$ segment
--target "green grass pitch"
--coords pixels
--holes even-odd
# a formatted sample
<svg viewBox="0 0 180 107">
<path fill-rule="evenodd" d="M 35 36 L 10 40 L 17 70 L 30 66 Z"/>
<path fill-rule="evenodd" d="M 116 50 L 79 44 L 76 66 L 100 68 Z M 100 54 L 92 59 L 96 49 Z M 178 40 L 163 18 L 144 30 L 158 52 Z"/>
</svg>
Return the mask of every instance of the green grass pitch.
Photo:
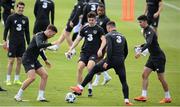
<svg viewBox="0 0 180 107">
<path fill-rule="evenodd" d="M 130 99 L 134 104 L 136 106 L 180 106 L 180 65 L 180 11 L 169 7 L 165 5 L 163 10 L 161 14 L 159 26 L 158 30 L 159 34 L 159 42 L 161 47 L 164 51 L 167 57 L 166 70 L 165 74 L 167 82 L 168 82 L 173 102 L 169 104 L 158 104 L 159 100 L 164 97 L 164 93 L 160 83 L 157 78 L 157 74 L 153 72 L 152 73 L 149 79 L 148 97 L 148 101 L 143 103 L 133 101 L 133 98 L 141 94 L 141 74 L 145 63 L 148 57 L 142 57 L 137 60 L 134 57 L 134 46 L 144 42 L 142 35 L 140 32 L 140 28 L 136 20 L 129 22 L 124 22 L 120 20 L 121 12 L 121 0 L 106 0 L 107 8 L 107 14 L 110 18 L 112 20 L 116 21 L 117 25 L 118 31 L 122 33 L 126 36 L 128 42 L 129 48 L 129 54 L 126 62 L 127 78 L 129 86 L 130 95 Z M 94 96 L 91 98 L 87 98 L 87 91 L 85 88 L 83 95 L 77 98 L 75 103 L 72 104 L 66 103 L 64 99 L 66 94 L 70 91 L 69 88 L 71 86 L 76 85 L 76 69 L 78 57 L 79 57 L 80 45 L 76 48 L 77 52 L 76 56 L 71 60 L 69 61 L 65 58 L 64 54 L 68 49 L 67 43 L 65 41 L 61 46 L 59 51 L 55 52 L 46 51 L 47 55 L 49 59 L 52 64 L 52 68 L 48 70 L 49 76 L 45 94 L 47 99 L 51 101 L 48 103 L 41 103 L 36 101 L 36 97 L 37 97 L 40 78 L 38 76 L 35 82 L 28 87 L 25 91 L 23 95 L 23 99 L 30 101 L 25 102 L 15 102 L 13 98 L 16 93 L 20 87 L 15 85 L 10 86 L 6 86 L 4 82 L 6 77 L 7 65 L 7 57 L 6 52 L 0 47 L 0 85 L 8 90 L 7 92 L 0 92 L 0 106 L 122 106 L 124 102 L 122 92 L 121 85 L 118 78 L 113 70 L 109 70 L 109 73 L 112 77 L 112 79 L 108 85 L 104 86 L 98 86 L 93 88 L 93 92 Z M 58 38 L 66 24 L 68 18 L 76 0 L 54 0 L 56 5 L 55 18 L 55 24 L 59 30 L 58 34 L 53 38 L 49 41 L 54 41 Z M 30 21 L 30 31 L 32 36 L 32 30 L 34 25 L 34 21 L 33 8 L 35 0 L 23 0 L 26 4 L 25 10 L 24 14 L 28 16 Z M 135 0 L 135 20 L 138 15 L 143 14 L 144 5 L 146 0 Z M 180 0 L 163 0 L 166 2 L 174 5 L 180 8 Z M 3 32 L 4 27 L 0 23 L 0 41 L 2 44 Z M 22 81 L 27 77 L 22 66 L 21 75 L 21 79 Z M 87 73 L 87 70 L 84 71 L 84 77 Z M 13 72 L 12 78 L 14 75 L 14 69 Z M 44 64 L 42 60 L 40 61 Z"/>
</svg>

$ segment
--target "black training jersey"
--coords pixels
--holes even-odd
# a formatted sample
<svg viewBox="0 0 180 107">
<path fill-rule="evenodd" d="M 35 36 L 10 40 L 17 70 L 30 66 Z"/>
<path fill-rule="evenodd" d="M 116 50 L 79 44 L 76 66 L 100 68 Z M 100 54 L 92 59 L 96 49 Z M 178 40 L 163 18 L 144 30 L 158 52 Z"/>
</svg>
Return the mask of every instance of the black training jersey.
<svg viewBox="0 0 180 107">
<path fill-rule="evenodd" d="M 97 8 L 99 4 L 99 0 L 93 0 L 95 1 L 90 1 L 84 6 L 83 13 L 82 24 L 83 26 L 86 22 L 87 24 L 87 14 L 92 11 L 96 13 L 97 15 Z"/>
<path fill-rule="evenodd" d="M 153 29 L 153 27 L 152 29 L 149 25 L 148 27 L 144 28 L 143 34 L 145 39 L 146 39 L 146 43 L 142 45 L 142 53 L 147 47 L 150 53 L 150 55 L 155 56 L 157 56 L 161 54 L 162 52 L 162 51 L 158 43 L 157 36 L 157 35 Z"/>
<path fill-rule="evenodd" d="M 147 14 L 148 17 L 153 17 L 154 13 L 156 13 L 158 11 L 159 7 L 159 2 L 163 1 L 161 0 L 146 0 L 148 13 Z"/>
<path fill-rule="evenodd" d="M 103 29 L 106 35 L 108 33 L 106 28 L 106 24 L 111 20 L 105 15 L 101 16 L 97 16 L 97 24 L 101 26 Z"/>
<path fill-rule="evenodd" d="M 89 27 L 91 26 L 87 25 L 83 27 L 80 32 L 80 36 L 83 37 L 84 37 L 84 42 L 81 49 L 82 52 L 86 52 L 92 54 L 97 54 L 97 52 L 100 47 L 101 43 L 101 39 L 100 39 L 103 34 L 104 36 L 104 33 L 103 28 L 102 28 L 98 25 L 93 26 L 95 27 Z"/>
<path fill-rule="evenodd" d="M 49 16 L 51 12 L 51 23 L 54 24 L 54 10 L 55 6 L 53 1 L 51 0 L 36 0 L 36 2 L 34 8 L 34 14 L 36 18 L 36 20 L 46 20 L 47 21 L 48 20 L 49 22 Z"/>
<path fill-rule="evenodd" d="M 41 55 L 44 60 L 46 60 L 46 58 L 43 51 L 44 49 L 45 48 L 52 45 L 50 44 L 52 43 L 47 43 L 47 38 L 45 34 L 43 33 L 45 32 L 41 32 L 37 33 L 34 37 L 33 35 L 33 38 L 27 49 L 23 55 L 24 58 L 27 59 L 31 60 L 32 61 L 36 61 L 39 55 Z"/>
<path fill-rule="evenodd" d="M 4 34 L 4 38 L 2 38 L 6 41 L 8 33 L 8 30 L 10 34 L 9 35 L 9 43 L 15 44 L 17 43 L 21 43 L 25 41 L 24 35 L 25 33 L 27 44 L 29 44 L 30 40 L 29 26 L 29 22 L 28 17 L 24 16 L 25 15 L 20 15 L 16 13 L 11 15 L 10 15 L 7 20 L 5 24 Z"/>
<path fill-rule="evenodd" d="M 111 32 L 110 31 L 107 35 L 106 33 L 107 45 L 107 62 L 110 63 L 113 61 L 117 60 L 121 61 L 125 61 L 123 60 L 127 57 L 128 53 L 128 49 L 127 42 L 124 36 L 116 31 L 115 30 Z"/>
<path fill-rule="evenodd" d="M 2 6 L 3 7 L 5 12 L 10 12 L 11 9 L 14 9 L 15 4 L 15 0 L 1 0 Z"/>
</svg>

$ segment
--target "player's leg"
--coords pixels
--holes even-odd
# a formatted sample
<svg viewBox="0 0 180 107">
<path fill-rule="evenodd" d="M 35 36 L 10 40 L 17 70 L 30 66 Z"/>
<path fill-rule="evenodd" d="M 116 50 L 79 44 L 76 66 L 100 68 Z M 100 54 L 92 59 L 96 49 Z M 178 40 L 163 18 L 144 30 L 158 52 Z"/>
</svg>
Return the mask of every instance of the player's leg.
<svg viewBox="0 0 180 107">
<path fill-rule="evenodd" d="M 159 60 L 155 61 L 155 65 L 157 69 L 156 68 L 158 78 L 161 83 L 165 93 L 165 97 L 159 102 L 162 103 L 171 103 L 172 99 L 171 101 L 171 98 L 169 90 L 168 85 L 165 79 L 165 75 L 164 77 L 165 73 L 164 74 L 165 70 L 165 62 L 166 64 L 165 54 L 163 59 L 157 59 Z"/>
<path fill-rule="evenodd" d="M 15 72 L 14 84 L 21 85 L 22 85 L 22 83 L 19 78 L 20 74 L 21 66 L 22 62 L 22 58 L 23 54 L 24 53 L 26 48 L 25 49 L 26 44 L 25 46 L 24 42 L 20 41 L 21 43 L 21 45 L 18 45 L 16 49 L 16 62 L 17 60 L 16 68 L 16 72 L 15 70 L 16 74 Z"/>
<path fill-rule="evenodd" d="M 35 79 L 36 77 L 35 69 L 31 69 L 30 66 L 27 70 L 25 67 L 27 74 L 27 78 L 23 83 L 17 94 L 15 95 L 14 99 L 17 101 L 22 101 L 22 98 L 21 98 L 24 91 Z M 29 69 L 29 70 L 28 71 L 28 69 Z"/>
<path fill-rule="evenodd" d="M 164 73 L 158 73 L 157 76 L 158 74 L 158 79 L 159 79 L 161 83 L 165 93 L 165 98 L 164 98 L 158 103 L 171 103 L 172 100 L 170 94 L 167 82 L 166 81 L 164 75 Z"/>
<path fill-rule="evenodd" d="M 42 67 L 41 67 L 37 69 L 36 72 L 41 78 L 39 89 L 39 93 L 37 99 L 39 101 L 47 101 L 45 98 L 44 94 L 47 82 L 48 76 L 47 71 Z"/>
<path fill-rule="evenodd" d="M 13 57 L 9 57 L 8 60 L 7 74 L 6 79 L 6 85 L 12 85 L 11 80 L 11 75 L 12 71 L 15 58 Z"/>
<path fill-rule="evenodd" d="M 89 60 L 87 66 L 88 72 L 90 72 L 95 65 L 95 61 L 93 60 Z M 92 96 L 92 81 L 90 81 L 89 84 L 88 91 L 88 95 L 89 97 Z"/>
<path fill-rule="evenodd" d="M 10 41 L 9 41 L 8 45 L 9 45 L 8 53 L 7 57 L 8 55 L 8 67 L 6 81 L 6 85 L 12 85 L 11 80 L 11 75 L 14 63 L 16 57 L 17 45 L 17 44 Z"/>
<path fill-rule="evenodd" d="M 101 73 L 97 73 L 95 76 L 95 78 L 92 84 L 92 86 L 97 86 L 99 82 Z"/>
<path fill-rule="evenodd" d="M 103 65 L 105 61 L 103 59 L 102 61 L 95 65 L 92 69 L 86 76 L 81 85 L 78 85 L 74 87 L 71 87 L 72 90 L 78 93 L 82 93 L 83 88 L 90 82 L 95 74 L 99 72 L 104 72 L 102 71 L 106 70 L 110 68 L 109 65 L 107 69 L 105 69 L 104 70 Z"/>
<path fill-rule="evenodd" d="M 141 96 L 135 97 L 134 100 L 139 101 L 146 101 L 147 99 L 147 94 L 148 82 L 148 78 L 150 74 L 152 71 L 152 69 L 148 67 L 145 66 L 143 71 L 142 78 L 142 91 Z"/>
<path fill-rule="evenodd" d="M 77 83 L 80 84 L 82 83 L 83 79 L 83 69 L 84 69 L 86 65 L 83 61 L 79 61 L 78 63 L 77 72 Z"/>
<path fill-rule="evenodd" d="M 16 62 L 16 69 L 15 73 L 16 71 L 14 79 L 14 84 L 21 85 L 22 84 L 20 80 L 19 79 L 20 71 L 22 62 L 22 58 L 21 57 L 17 57 L 16 60 L 17 64 Z"/>
<path fill-rule="evenodd" d="M 112 79 L 110 75 L 109 75 L 107 71 L 106 71 L 102 72 L 102 73 L 104 77 L 104 79 L 102 83 L 101 84 L 101 85 L 105 85 Z"/>
<path fill-rule="evenodd" d="M 121 64 L 118 64 L 114 66 L 115 71 L 118 76 L 120 81 L 122 85 L 122 90 L 123 92 L 125 105 L 132 105 L 132 103 L 130 103 L 129 98 L 129 89 L 126 78 L 126 72 L 124 64 L 120 65 Z"/>
</svg>

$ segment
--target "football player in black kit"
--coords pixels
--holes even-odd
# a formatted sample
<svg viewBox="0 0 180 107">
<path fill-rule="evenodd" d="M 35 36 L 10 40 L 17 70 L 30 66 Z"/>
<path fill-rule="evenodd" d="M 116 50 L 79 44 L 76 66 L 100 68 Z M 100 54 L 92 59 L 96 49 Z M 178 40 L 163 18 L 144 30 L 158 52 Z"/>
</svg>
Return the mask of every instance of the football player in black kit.
<svg viewBox="0 0 180 107">
<path fill-rule="evenodd" d="M 102 72 L 111 68 L 113 68 L 118 76 L 119 76 L 120 81 L 122 85 L 122 90 L 123 92 L 125 105 L 133 105 L 129 100 L 129 90 L 128 85 L 126 79 L 126 74 L 125 65 L 124 63 L 126 58 L 128 54 L 128 48 L 126 40 L 124 36 L 122 36 L 122 34 L 117 32 L 115 22 L 111 21 L 107 23 L 107 31 L 110 33 L 106 34 L 107 48 L 107 57 L 95 65 L 85 78 L 83 82 L 79 85 L 74 87 L 71 87 L 71 91 L 72 90 L 75 92 L 80 94 L 89 81 L 91 81 L 94 75 L 99 72 Z"/>
<path fill-rule="evenodd" d="M 163 2 L 162 1 L 164 0 L 146 0 L 146 5 L 145 9 L 144 14 L 147 15 L 148 20 L 148 24 L 152 26 L 153 26 L 153 27 L 157 33 L 157 29 L 159 21 L 160 13 L 162 10 L 163 6 Z"/>
<path fill-rule="evenodd" d="M 101 26 L 103 29 L 106 35 L 108 33 L 106 28 L 106 24 L 111 20 L 106 16 L 105 12 L 105 8 L 104 4 L 100 3 L 97 8 L 97 24 Z M 104 75 L 104 79 L 102 83 L 101 84 L 101 85 L 105 85 L 112 79 L 107 72 L 108 71 L 104 71 L 103 73 L 102 71 L 103 77 Z M 97 73 L 99 74 L 96 74 L 95 79 L 92 85 L 95 86 L 97 86 L 99 82 L 100 78 L 100 74 L 102 73 Z M 104 48 L 103 55 L 105 52 L 104 53 L 105 49 Z"/>
<path fill-rule="evenodd" d="M 1 0 L 1 5 L 3 8 L 3 12 L 2 16 L 3 14 L 3 19 L 2 24 L 5 24 L 8 17 L 10 15 L 13 13 L 14 13 L 15 0 Z"/>
<path fill-rule="evenodd" d="M 87 17 L 86 17 L 88 13 L 92 11 L 96 13 L 97 13 L 97 8 L 99 4 L 99 0 L 89 0 L 89 2 L 87 2 L 87 3 L 84 7 L 83 11 L 82 24 L 83 25 L 85 25 L 88 21 L 87 22 Z"/>
<path fill-rule="evenodd" d="M 92 12 L 89 12 L 87 16 L 88 20 L 88 24 L 81 29 L 79 34 L 73 43 L 71 47 L 67 53 L 69 54 L 73 53 L 71 51 L 75 48 L 82 39 L 83 38 L 84 38 L 84 42 L 81 49 L 79 62 L 78 63 L 77 81 L 78 84 L 81 84 L 83 79 L 82 75 L 83 71 L 83 69 L 87 66 L 88 71 L 90 71 L 94 66 L 98 58 L 102 56 L 102 51 L 105 46 L 106 41 L 105 38 L 103 29 L 98 25 L 96 23 L 96 13 Z M 92 85 L 93 84 L 89 83 L 89 87 L 88 89 L 89 93 L 88 96 L 92 96 Z"/>
<path fill-rule="evenodd" d="M 172 101 L 171 98 L 169 91 L 168 85 L 166 81 L 164 76 L 165 68 L 166 58 L 164 53 L 160 47 L 157 39 L 157 35 L 153 28 L 151 28 L 148 24 L 148 20 L 147 16 L 143 15 L 142 15 L 138 17 L 139 24 L 142 29 L 143 27 L 143 34 L 146 41 L 146 43 L 141 45 L 141 47 L 140 51 L 136 53 L 135 57 L 136 59 L 140 57 L 141 53 L 146 49 L 148 48 L 150 54 L 149 59 L 148 59 L 146 64 L 145 65 L 142 76 L 142 92 L 141 96 L 134 98 L 134 100 L 139 101 L 147 101 L 147 94 L 148 82 L 148 78 L 152 71 L 156 71 L 157 73 L 158 78 L 160 81 L 164 90 L 165 94 L 165 98 L 164 98 L 159 102 L 162 103 L 170 103 Z"/>
<path fill-rule="evenodd" d="M 34 8 L 34 13 L 36 20 L 34 26 L 34 28 L 33 33 L 36 34 L 38 32 L 46 30 L 47 27 L 50 23 L 50 18 L 51 18 L 51 24 L 54 24 L 54 16 L 55 12 L 54 14 L 55 9 L 53 8 L 55 8 L 54 1 L 52 0 L 36 0 Z M 51 12 L 51 17 L 49 18 L 50 14 Z"/>
<path fill-rule="evenodd" d="M 27 49 L 23 55 L 22 60 L 23 65 L 27 74 L 27 78 L 23 83 L 17 94 L 15 95 L 14 99 L 17 101 L 22 101 L 22 95 L 24 91 L 35 79 L 37 73 L 41 78 L 41 79 L 37 101 L 46 102 L 47 102 L 46 97 L 45 99 L 44 93 L 47 81 L 48 76 L 47 72 L 42 66 L 38 60 L 38 56 L 41 55 L 41 56 L 45 62 L 45 65 L 46 63 L 47 67 L 51 67 L 51 65 L 47 59 L 47 58 L 43 50 L 49 46 L 54 45 L 54 43 L 47 43 L 47 40 L 52 37 L 57 33 L 57 28 L 53 25 L 48 25 L 47 29 L 46 30 L 35 34 L 35 35 L 32 40 Z"/>
<path fill-rule="evenodd" d="M 59 45 L 56 45 L 46 48 L 50 50 L 56 51 L 64 40 L 66 39 L 69 46 L 70 48 L 72 44 L 72 39 L 70 38 L 70 34 L 74 27 L 78 24 L 80 15 L 82 14 L 84 6 L 86 2 L 86 0 L 77 0 L 77 2 L 74 6 L 74 9 L 73 9 L 66 25 L 66 27 L 57 41 L 57 44 Z M 75 54 L 75 50 L 73 50 L 73 54 Z"/>
<path fill-rule="evenodd" d="M 4 32 L 4 36 L 3 41 L 4 39 L 4 43 L 3 47 L 7 49 L 8 47 L 8 58 L 9 56 L 8 63 L 8 67 L 7 74 L 6 85 L 10 85 L 12 84 L 10 80 L 10 78 L 15 58 L 17 59 L 16 72 L 14 80 L 14 84 L 18 84 L 21 85 L 21 83 L 19 79 L 20 70 L 21 66 L 21 58 L 25 50 L 26 45 L 25 40 L 26 39 L 28 45 L 30 41 L 29 25 L 29 22 L 28 17 L 27 17 L 23 15 L 25 4 L 22 2 L 18 2 L 16 8 L 16 13 L 9 16 L 6 22 Z M 9 31 L 9 36 L 8 34 Z M 9 44 L 8 42 L 9 39 Z M 7 38 L 8 36 L 8 40 Z"/>
</svg>

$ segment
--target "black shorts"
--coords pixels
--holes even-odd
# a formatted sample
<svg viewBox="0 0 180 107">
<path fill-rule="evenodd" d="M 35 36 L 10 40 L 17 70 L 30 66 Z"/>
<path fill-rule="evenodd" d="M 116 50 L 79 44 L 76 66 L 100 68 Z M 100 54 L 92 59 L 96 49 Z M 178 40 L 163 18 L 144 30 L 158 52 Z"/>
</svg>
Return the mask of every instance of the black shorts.
<svg viewBox="0 0 180 107">
<path fill-rule="evenodd" d="M 159 21 L 159 17 L 155 18 L 148 18 L 148 24 L 152 26 L 157 28 L 158 26 Z"/>
<path fill-rule="evenodd" d="M 144 65 L 147 67 L 153 70 L 154 71 L 158 72 L 156 73 L 161 73 L 165 72 L 165 68 L 166 58 L 164 57 L 151 57 L 150 55 L 149 59 L 148 59 L 146 64 Z"/>
<path fill-rule="evenodd" d="M 35 34 L 42 31 L 45 31 L 47 27 L 50 23 L 48 20 L 41 20 L 43 21 L 36 20 L 34 26 L 33 33 Z"/>
<path fill-rule="evenodd" d="M 20 44 L 22 45 L 18 44 L 20 45 L 14 44 L 9 43 L 8 57 L 22 57 L 22 56 L 25 51 L 25 44 Z"/>
<path fill-rule="evenodd" d="M 74 22 L 73 23 L 73 27 L 70 26 L 70 20 L 69 20 L 66 25 L 66 29 L 64 29 L 68 32 L 71 32 L 76 25 L 78 24 L 79 20 L 77 20 Z"/>
<path fill-rule="evenodd" d="M 97 61 L 98 56 L 95 54 L 93 54 L 83 53 L 81 51 L 79 61 L 80 61 L 84 62 L 87 67 L 87 65 L 89 60 L 93 60 L 94 62 L 98 62 Z"/>
<path fill-rule="evenodd" d="M 26 74 L 29 70 L 33 69 L 37 70 L 38 69 L 41 67 L 42 67 L 42 66 L 38 60 L 34 61 L 28 60 L 30 59 L 23 58 L 22 61 Z"/>
</svg>

